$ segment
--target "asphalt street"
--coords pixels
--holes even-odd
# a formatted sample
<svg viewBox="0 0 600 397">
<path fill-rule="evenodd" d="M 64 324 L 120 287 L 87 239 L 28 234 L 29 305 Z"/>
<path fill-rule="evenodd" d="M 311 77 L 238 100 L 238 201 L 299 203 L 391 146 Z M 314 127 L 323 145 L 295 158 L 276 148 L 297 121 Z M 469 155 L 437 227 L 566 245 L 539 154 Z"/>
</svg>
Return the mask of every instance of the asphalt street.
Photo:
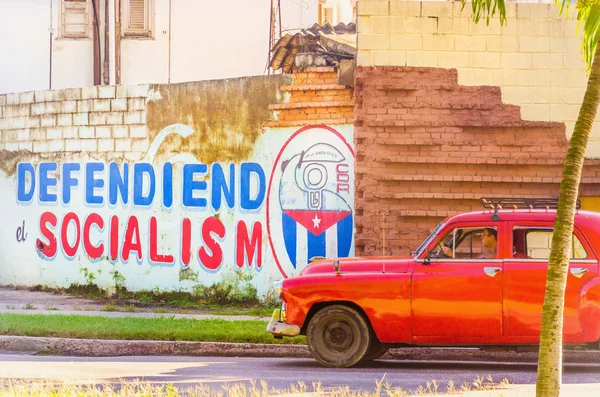
<svg viewBox="0 0 600 397">
<path fill-rule="evenodd" d="M 281 390 L 299 382 L 307 383 L 310 392 L 313 382 L 321 382 L 325 389 L 348 385 L 352 390 L 375 390 L 377 380 L 384 378 L 395 387 L 400 386 L 405 390 L 415 390 L 420 386 L 426 387 L 427 382 L 436 381 L 444 391 L 449 381 L 453 381 L 457 388 L 464 383 L 471 383 L 478 377 L 492 377 L 496 383 L 506 377 L 514 385 L 534 385 L 536 375 L 536 365 L 523 363 L 440 362 L 381 360 L 349 369 L 334 369 L 321 367 L 312 359 L 279 358 L 181 357 L 166 356 L 96 357 L 38 356 L 12 353 L 14 354 L 0 354 L 0 378 L 58 380 L 76 383 L 109 383 L 120 384 L 121 380 L 130 381 L 138 379 L 155 384 L 172 384 L 182 388 L 204 384 L 222 391 L 224 386 L 243 383 L 251 387 L 251 380 L 265 380 L 269 387 Z M 563 383 L 577 388 L 579 396 L 600 395 L 600 364 L 565 364 Z"/>
</svg>

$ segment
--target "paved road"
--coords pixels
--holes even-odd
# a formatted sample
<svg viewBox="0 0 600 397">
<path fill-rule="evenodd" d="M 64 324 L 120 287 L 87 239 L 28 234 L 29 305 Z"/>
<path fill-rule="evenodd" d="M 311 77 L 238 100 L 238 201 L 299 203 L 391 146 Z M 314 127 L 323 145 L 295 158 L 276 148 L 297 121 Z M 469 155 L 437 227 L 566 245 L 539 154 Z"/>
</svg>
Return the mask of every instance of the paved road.
<svg viewBox="0 0 600 397">
<path fill-rule="evenodd" d="M 120 378 L 129 381 L 137 379 L 160 384 L 173 384 L 179 387 L 188 387 L 204 383 L 215 389 L 221 390 L 224 384 L 244 383 L 249 386 L 251 380 L 266 380 L 270 388 L 285 389 L 301 380 L 310 386 L 315 381 L 320 381 L 326 389 L 348 384 L 354 390 L 374 390 L 376 381 L 384 377 L 395 386 L 400 386 L 405 390 L 413 390 L 435 379 L 443 390 L 451 379 L 457 385 L 475 380 L 479 376 L 486 377 L 490 374 L 497 383 L 505 377 L 513 384 L 524 385 L 534 385 L 536 369 L 534 364 L 497 363 L 435 362 L 382 360 L 352 369 L 332 369 L 320 367 L 311 359 L 274 358 L 192 357 L 119 357 L 106 358 L 37 356 L 23 354 L 0 354 L 0 378 L 43 379 L 59 379 L 79 383 L 120 383 Z M 577 388 L 577 396 L 600 396 L 600 364 L 588 364 L 566 365 L 564 371 L 564 383 Z"/>
</svg>

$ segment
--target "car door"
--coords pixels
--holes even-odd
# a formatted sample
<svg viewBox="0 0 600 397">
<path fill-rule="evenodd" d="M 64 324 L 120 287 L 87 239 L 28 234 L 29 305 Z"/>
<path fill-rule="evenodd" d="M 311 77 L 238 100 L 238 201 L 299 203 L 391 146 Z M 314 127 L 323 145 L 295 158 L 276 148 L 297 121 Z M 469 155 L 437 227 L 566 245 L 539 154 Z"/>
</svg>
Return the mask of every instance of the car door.
<svg viewBox="0 0 600 397">
<path fill-rule="evenodd" d="M 513 222 L 509 224 L 512 249 L 511 255 L 504 262 L 504 287 L 505 336 L 510 340 L 517 341 L 538 341 L 541 327 L 542 308 L 545 294 L 546 280 L 553 228 L 552 223 L 536 222 Z M 597 261 L 587 242 L 579 230 L 575 228 L 565 296 L 565 307 L 563 329 L 564 340 L 575 342 L 581 340 L 581 328 L 579 318 L 579 308 L 580 292 L 584 283 L 597 273 Z"/>
<path fill-rule="evenodd" d="M 412 295 L 411 308 L 414 342 L 451 343 L 499 339 L 502 335 L 502 261 L 501 250 L 504 232 L 499 221 L 482 224 L 454 225 L 441 233 L 442 238 L 435 240 L 429 248 L 430 260 L 425 260 L 426 254 L 417 262 L 412 276 L 411 289 Z M 478 235 L 486 228 L 494 229 L 497 234 L 497 248 L 495 253 L 489 253 L 484 257 L 481 244 L 481 238 L 477 241 Z M 446 257 L 436 252 L 444 244 L 457 244 L 452 256 Z"/>
</svg>

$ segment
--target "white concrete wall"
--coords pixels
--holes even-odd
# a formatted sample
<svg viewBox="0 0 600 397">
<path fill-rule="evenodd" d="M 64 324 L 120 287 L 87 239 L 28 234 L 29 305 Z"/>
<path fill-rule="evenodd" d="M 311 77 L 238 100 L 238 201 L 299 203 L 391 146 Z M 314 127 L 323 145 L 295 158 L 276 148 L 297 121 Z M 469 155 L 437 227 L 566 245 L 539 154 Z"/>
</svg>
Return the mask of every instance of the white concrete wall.
<svg viewBox="0 0 600 397">
<path fill-rule="evenodd" d="M 155 83 L 168 83 L 169 49 L 169 0 L 155 0 L 155 17 L 154 21 L 155 31 L 154 39 L 132 39 L 122 38 L 121 43 L 121 84 L 128 84 Z"/>
<path fill-rule="evenodd" d="M 93 85 L 93 44 L 90 33 L 90 39 L 60 39 L 59 15 L 60 11 L 60 0 L 0 0 L 0 93 L 47 89 L 55 89 Z M 50 52 L 52 48 L 52 75 L 50 80 Z M 52 45 L 50 41 L 50 30 L 53 34 Z"/>
<path fill-rule="evenodd" d="M 282 14 L 282 23 L 283 33 L 294 33 L 301 29 L 308 27 L 318 20 L 318 2 L 311 0 L 281 0 Z"/>
<path fill-rule="evenodd" d="M 199 75 L 203 79 L 215 79 L 259 75 L 264 74 L 269 52 L 269 1 L 257 1 L 237 0 L 215 1 L 179 0 L 172 2 L 171 82 L 180 82 L 197 80 Z M 196 22 L 191 22 L 190 18 L 197 18 Z"/>
<path fill-rule="evenodd" d="M 325 2 L 328 4 L 337 4 L 338 6 L 339 18 L 339 22 L 343 22 L 343 23 L 347 24 L 351 22 L 355 22 L 353 15 L 353 2 L 348 0 L 326 0 Z"/>
<path fill-rule="evenodd" d="M 48 30 L 50 18 L 50 10 L 49 1 L 41 0 L 26 0 L 22 1 L 8 0 L 0 0 L 0 93 L 24 91 L 28 90 L 48 88 L 49 76 L 49 34 Z"/>
<path fill-rule="evenodd" d="M 121 42 L 121 84 L 178 82 L 225 78 L 265 74 L 268 55 L 270 0 L 227 0 L 221 1 L 201 0 L 155 0 L 154 39 L 134 39 L 124 38 Z M 49 89 L 50 49 L 52 45 L 52 89 L 93 85 L 93 46 L 92 35 L 87 39 L 63 39 L 59 37 L 61 0 L 0 0 L 0 93 Z M 310 26 L 318 20 L 318 0 L 281 0 L 282 33 L 293 32 Z M 343 22 L 350 22 L 352 11 L 351 0 L 335 0 L 340 2 L 340 13 Z M 115 84 L 114 35 L 111 33 L 110 83 Z M 50 45 L 50 28 L 55 33 Z M 114 22 L 108 27 L 114 32 Z M 52 23 L 49 15 L 52 4 Z M 108 11 L 112 14 L 113 2 Z M 101 25 L 105 18 L 100 14 Z M 276 26 L 276 38 L 280 31 Z"/>
<path fill-rule="evenodd" d="M 193 290 L 198 286 L 224 282 L 242 286 L 249 282 L 264 296 L 275 281 L 299 273 L 313 256 L 343 257 L 354 255 L 354 171 L 353 126 L 349 124 L 313 127 L 280 127 L 262 128 L 268 106 L 282 97 L 279 87 L 291 81 L 283 75 L 181 84 L 86 87 L 63 90 L 47 90 L 0 95 L 0 236 L 0 285 L 42 285 L 66 287 L 74 283 L 85 284 L 91 282 L 106 290 L 116 285 L 115 271 L 124 278 L 118 283 L 131 290 Z M 114 165 L 123 173 L 128 166 L 127 199 L 110 200 L 110 180 L 115 181 Z M 152 199 L 145 203 L 137 199 L 149 193 L 150 179 L 156 181 Z M 153 176 L 136 177 L 135 168 L 151 167 Z M 166 163 L 173 163 L 172 178 L 163 178 Z M 95 227 L 85 227 L 86 219 L 99 218 Z M 129 243 L 142 245 L 130 256 Z M 183 232 L 184 219 L 190 220 L 189 234 Z M 195 168 L 194 175 L 182 171 L 188 166 Z M 150 222 L 157 222 L 157 232 L 152 234 Z M 87 166 L 103 168 L 89 174 Z M 144 194 L 136 193 L 134 185 L 143 187 Z M 201 98 L 193 107 L 183 109 L 197 98 Z M 207 182 L 206 186 L 192 184 L 192 180 Z M 70 188 L 68 174 L 77 180 Z M 112 216 L 118 216 L 118 226 L 111 223 Z M 79 221 L 68 219 L 73 212 Z M 63 172 L 65 164 L 74 170 Z M 198 163 L 207 165 L 206 173 Z M 230 181 L 232 167 L 234 182 Z"/>
</svg>

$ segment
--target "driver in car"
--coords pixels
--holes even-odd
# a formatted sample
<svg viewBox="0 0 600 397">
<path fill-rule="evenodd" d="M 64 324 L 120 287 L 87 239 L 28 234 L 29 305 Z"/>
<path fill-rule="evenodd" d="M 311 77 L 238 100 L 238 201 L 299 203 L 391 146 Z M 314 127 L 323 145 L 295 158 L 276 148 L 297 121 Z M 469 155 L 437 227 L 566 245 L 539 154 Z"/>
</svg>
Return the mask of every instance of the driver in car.
<svg viewBox="0 0 600 397">
<path fill-rule="evenodd" d="M 482 245 L 489 250 L 489 253 L 483 253 L 480 257 L 480 259 L 491 259 L 496 257 L 497 245 L 497 231 L 492 228 L 484 228 L 481 237 L 482 241 Z M 453 258 L 454 256 L 453 248 L 451 246 L 445 245 L 442 248 L 442 252 L 445 257 Z"/>
</svg>

